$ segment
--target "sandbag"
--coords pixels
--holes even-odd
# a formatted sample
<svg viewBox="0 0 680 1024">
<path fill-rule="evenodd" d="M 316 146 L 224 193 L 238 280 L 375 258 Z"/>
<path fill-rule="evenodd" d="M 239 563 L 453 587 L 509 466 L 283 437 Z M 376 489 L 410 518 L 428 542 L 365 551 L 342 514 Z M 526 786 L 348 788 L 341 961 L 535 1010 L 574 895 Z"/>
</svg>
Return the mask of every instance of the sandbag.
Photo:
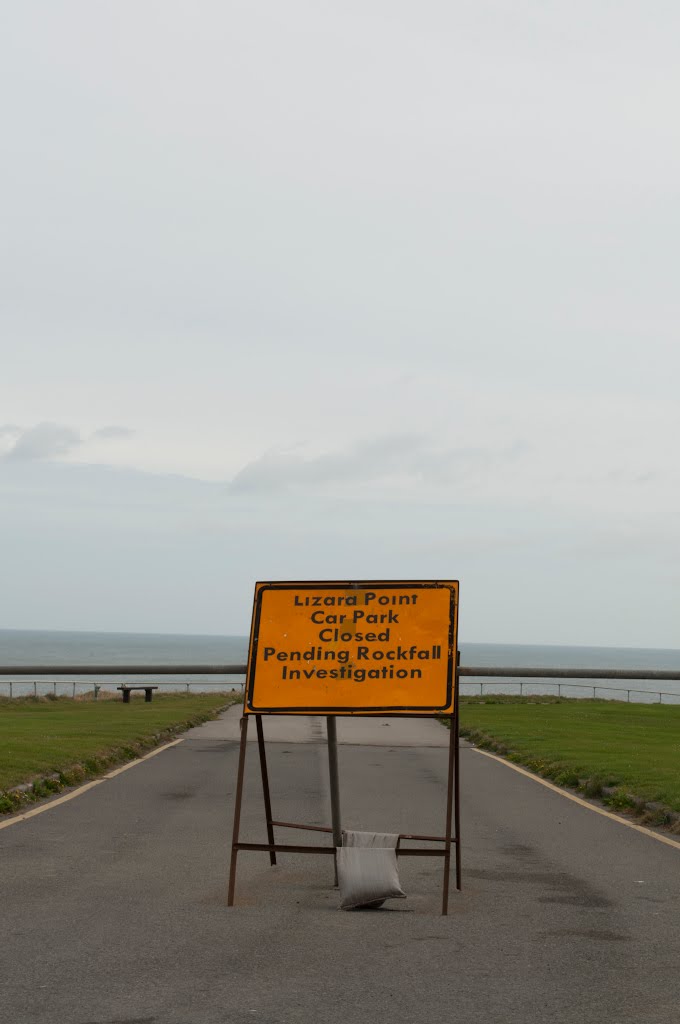
<svg viewBox="0 0 680 1024">
<path fill-rule="evenodd" d="M 396 852 L 398 835 L 393 834 L 343 831 L 343 846 L 336 850 L 338 878 L 341 900 L 340 909 L 377 908 L 388 898 L 406 898 L 399 882 Z"/>
<path fill-rule="evenodd" d="M 376 833 L 361 831 L 342 830 L 342 848 L 351 847 L 371 848 L 375 847 L 379 848 L 396 849 L 399 838 L 398 834 L 380 833 Z"/>
</svg>

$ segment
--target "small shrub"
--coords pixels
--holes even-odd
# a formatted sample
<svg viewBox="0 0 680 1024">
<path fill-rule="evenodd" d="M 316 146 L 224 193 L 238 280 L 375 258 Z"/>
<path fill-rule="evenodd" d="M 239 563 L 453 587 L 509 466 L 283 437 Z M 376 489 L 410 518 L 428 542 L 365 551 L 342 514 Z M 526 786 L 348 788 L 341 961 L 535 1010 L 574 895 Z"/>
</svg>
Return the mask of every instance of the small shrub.
<svg viewBox="0 0 680 1024">
<path fill-rule="evenodd" d="M 629 810 L 636 809 L 636 799 L 624 791 L 618 789 L 613 792 L 602 797 L 604 803 L 616 810 Z"/>
<path fill-rule="evenodd" d="M 19 795 L 10 793 L 3 792 L 0 796 L 0 813 L 6 814 L 7 813 L 11 813 L 19 807 L 21 801 Z"/>
<path fill-rule="evenodd" d="M 80 765 L 75 765 L 70 768 L 63 770 L 60 774 L 60 780 L 63 786 L 72 786 L 77 785 L 83 781 L 86 777 L 86 770 Z"/>
<path fill-rule="evenodd" d="M 593 777 L 586 780 L 582 785 L 582 791 L 586 797 L 596 799 L 602 798 L 603 792 L 603 781 L 597 777 Z"/>
<path fill-rule="evenodd" d="M 565 769 L 553 776 L 554 782 L 558 785 L 573 788 L 578 788 L 579 780 L 576 772 Z"/>
</svg>

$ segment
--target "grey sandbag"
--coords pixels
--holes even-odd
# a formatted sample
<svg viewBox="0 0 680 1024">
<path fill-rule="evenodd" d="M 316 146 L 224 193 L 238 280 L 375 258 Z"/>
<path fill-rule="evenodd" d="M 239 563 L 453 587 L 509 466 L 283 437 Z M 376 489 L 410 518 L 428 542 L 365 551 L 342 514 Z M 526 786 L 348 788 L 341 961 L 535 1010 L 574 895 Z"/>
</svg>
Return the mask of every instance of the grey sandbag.
<svg viewBox="0 0 680 1024">
<path fill-rule="evenodd" d="M 398 834 L 380 833 L 376 833 L 360 831 L 343 830 L 342 835 L 342 845 L 344 848 L 351 847 L 396 849 L 399 837 Z"/>
<path fill-rule="evenodd" d="M 396 853 L 398 835 L 394 834 L 343 831 L 343 846 L 336 850 L 338 878 L 341 900 L 340 909 L 346 910 L 361 907 L 379 907 L 387 898 L 406 898 L 399 882 Z"/>
</svg>

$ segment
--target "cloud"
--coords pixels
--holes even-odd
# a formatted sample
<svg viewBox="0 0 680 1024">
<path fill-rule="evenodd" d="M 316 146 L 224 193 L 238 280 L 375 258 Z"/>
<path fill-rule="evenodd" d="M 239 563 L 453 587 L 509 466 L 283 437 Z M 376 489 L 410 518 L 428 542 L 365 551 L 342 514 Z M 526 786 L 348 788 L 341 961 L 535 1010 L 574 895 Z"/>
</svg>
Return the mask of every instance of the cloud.
<svg viewBox="0 0 680 1024">
<path fill-rule="evenodd" d="M 90 435 L 90 439 L 106 440 L 125 439 L 134 436 L 135 431 L 129 428 L 116 425 L 110 425 L 101 428 L 95 431 Z"/>
<path fill-rule="evenodd" d="M 467 447 L 437 449 L 423 437 L 412 435 L 401 435 L 356 443 L 344 451 L 329 452 L 307 457 L 296 449 L 270 450 L 241 469 L 230 482 L 231 492 L 258 492 L 287 489 L 296 486 L 384 481 L 388 479 L 419 480 L 448 483 L 456 477 L 484 472 L 494 465 L 522 455 L 528 447 L 525 442 L 518 441 L 502 449 Z"/>
<path fill-rule="evenodd" d="M 129 428 L 117 425 L 108 425 L 98 429 L 85 437 L 77 430 L 68 426 L 51 422 L 42 422 L 34 426 L 26 429 L 12 423 L 0 424 L 0 460 L 9 461 L 29 461 L 58 459 L 68 455 L 92 442 L 110 441 L 129 438 L 136 433 Z"/>
<path fill-rule="evenodd" d="M 4 458 L 9 451 L 13 448 L 22 431 L 20 427 L 14 424 L 7 423 L 5 424 L 0 424 L 0 460 Z"/>
<path fill-rule="evenodd" d="M 385 476 L 398 470 L 403 460 L 420 447 L 420 439 L 409 436 L 374 440 L 356 444 L 346 451 L 330 452 L 314 456 L 306 456 L 294 450 L 271 449 L 244 467 L 232 480 L 231 489 L 235 491 L 258 491 L 284 488 L 295 485 L 318 484 L 356 480 L 368 480 Z"/>
<path fill-rule="evenodd" d="M 42 422 L 34 427 L 23 430 L 15 427 L 3 428 L 0 432 L 10 436 L 10 448 L 2 457 L 6 460 L 27 461 L 57 458 L 68 454 L 83 443 L 79 432 L 69 427 L 51 422 Z"/>
</svg>

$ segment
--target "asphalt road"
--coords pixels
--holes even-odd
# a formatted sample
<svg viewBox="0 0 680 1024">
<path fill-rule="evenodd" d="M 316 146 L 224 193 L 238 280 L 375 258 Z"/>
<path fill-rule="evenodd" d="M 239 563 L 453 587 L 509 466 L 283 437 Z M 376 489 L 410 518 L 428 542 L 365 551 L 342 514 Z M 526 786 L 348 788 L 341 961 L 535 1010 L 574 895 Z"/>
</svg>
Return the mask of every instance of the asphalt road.
<svg viewBox="0 0 680 1024">
<path fill-rule="evenodd" d="M 400 859 L 401 880 L 408 897 L 378 911 L 338 912 L 330 857 L 287 856 L 273 869 L 263 853 L 240 854 L 236 907 L 225 906 L 237 751 L 235 708 L 224 721 L 194 730 L 178 745 L 44 813 L 0 831 L 0 893 L 1 1019 L 16 1024 L 151 1024 L 419 1022 L 426 1024 L 532 1024 L 540 1022 L 669 1024 L 679 1018 L 680 990 L 680 852 L 585 809 L 468 747 L 462 751 L 463 837 L 463 893 L 452 890 L 449 918 L 439 916 L 442 860 L 421 858 Z M 435 722 L 420 722 L 409 736 L 409 722 L 339 722 L 343 815 L 346 826 L 378 831 L 443 832 L 447 732 Z M 275 817 L 328 824 L 327 767 L 322 720 L 266 720 Z M 266 840 L 256 746 L 249 749 L 242 838 Z M 281 841 L 300 841 L 303 833 L 280 832 Z"/>
</svg>

